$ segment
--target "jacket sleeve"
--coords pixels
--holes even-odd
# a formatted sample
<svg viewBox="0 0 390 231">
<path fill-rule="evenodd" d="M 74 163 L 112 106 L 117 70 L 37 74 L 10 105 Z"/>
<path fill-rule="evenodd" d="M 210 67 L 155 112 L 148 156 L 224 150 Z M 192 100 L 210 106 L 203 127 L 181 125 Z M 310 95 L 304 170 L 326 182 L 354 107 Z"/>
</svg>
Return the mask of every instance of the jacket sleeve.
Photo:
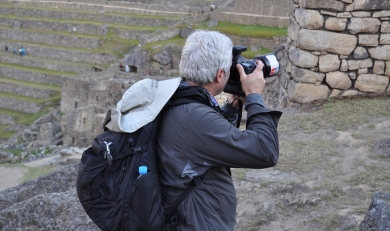
<svg viewBox="0 0 390 231">
<path fill-rule="evenodd" d="M 282 113 L 278 111 L 272 111 L 266 108 L 261 103 L 252 103 L 246 106 L 247 112 L 247 128 L 244 132 L 235 127 L 224 118 L 216 112 L 212 110 L 206 110 L 199 108 L 195 108 L 189 119 L 188 130 L 188 138 L 191 142 L 190 152 L 187 157 L 192 159 L 198 164 L 206 166 L 215 166 L 239 168 L 254 168 L 258 169 L 276 166 L 279 156 L 279 144 L 277 130 L 277 124 Z"/>
</svg>

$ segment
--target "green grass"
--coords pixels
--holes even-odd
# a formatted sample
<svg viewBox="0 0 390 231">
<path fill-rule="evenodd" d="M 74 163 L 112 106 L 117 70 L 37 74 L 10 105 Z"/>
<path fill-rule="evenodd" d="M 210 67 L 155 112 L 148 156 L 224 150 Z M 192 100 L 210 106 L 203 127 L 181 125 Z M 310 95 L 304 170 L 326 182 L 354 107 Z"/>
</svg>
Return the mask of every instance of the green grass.
<svg viewBox="0 0 390 231">
<path fill-rule="evenodd" d="M 267 39 L 273 39 L 274 36 L 287 36 L 287 28 L 269 27 L 257 25 L 245 25 L 219 21 L 217 26 L 211 27 L 207 29 L 212 30 L 214 30 L 222 32 L 226 34 L 241 36 L 246 37 L 258 38 Z M 199 29 L 203 29 L 207 28 L 207 23 L 203 23 L 199 25 L 195 27 Z"/>
<path fill-rule="evenodd" d="M 44 89 L 49 90 L 56 91 L 60 92 L 62 88 L 62 86 L 61 86 L 50 84 L 39 83 L 28 81 L 6 78 L 7 77 L 0 77 L 0 83 L 6 83 L 15 84 L 23 86 L 35 88 L 40 89 Z"/>
<path fill-rule="evenodd" d="M 25 113 L 18 111 L 8 109 L 0 108 L 0 114 L 6 115 L 12 117 L 15 121 L 15 123 L 20 124 L 28 125 L 30 124 L 44 115 L 48 112 L 50 108 L 58 106 L 60 102 L 60 96 L 55 96 L 57 97 L 49 98 L 51 99 L 42 100 L 43 109 L 37 113 Z"/>
<path fill-rule="evenodd" d="M 39 33 L 46 34 L 44 33 L 50 34 L 63 35 L 61 36 L 75 37 L 93 39 L 98 39 L 102 37 L 100 36 L 95 35 L 79 34 L 80 33 L 71 34 L 67 31 L 62 31 L 44 30 L 40 30 L 39 29 Z M 29 28 L 25 29 L 18 29 L 20 30 L 28 32 L 36 33 L 38 30 L 34 29 L 30 29 Z M 0 29 L 5 29 L 10 30 L 12 29 L 5 27 L 1 27 L 0 25 Z"/>
<path fill-rule="evenodd" d="M 12 7 L 12 4 L 0 3 L 0 7 Z"/>
<path fill-rule="evenodd" d="M 12 136 L 16 134 L 16 132 L 12 131 L 8 131 L 8 125 L 6 125 L 0 124 L 0 139 L 8 139 L 12 137 Z M 1 111 L 1 108 L 0 110 Z M 1 115 L 1 112 L 0 113 Z"/>
<path fill-rule="evenodd" d="M 149 43 L 143 46 L 142 49 L 147 50 L 149 50 L 152 54 L 159 51 L 163 48 L 164 45 L 171 44 L 176 46 L 183 47 L 185 43 L 185 39 L 179 36 L 178 36 L 162 41 L 160 41 Z"/>
<path fill-rule="evenodd" d="M 256 51 L 252 51 L 248 50 L 242 53 L 241 55 L 246 58 L 248 59 L 252 59 L 257 56 L 260 55 L 271 53 L 272 53 L 272 50 L 267 48 L 261 48 L 260 50 Z"/>
<path fill-rule="evenodd" d="M 91 67 L 91 63 L 75 62 L 64 60 L 49 59 L 40 57 L 32 56 L 28 55 L 22 58 L 28 60 L 38 61 L 46 63 L 50 63 L 62 65 L 67 65 L 85 67 Z M 6 53 L 5 51 L 0 51 L 0 55 L 12 57 L 14 57 L 14 54 L 11 52 Z"/>
<path fill-rule="evenodd" d="M 2 63 L 0 63 L 0 67 L 9 68 L 20 70 L 28 72 L 33 72 L 50 75 L 59 76 L 73 76 L 78 73 L 75 72 L 65 71 L 59 71 L 51 70 L 40 68 L 24 66 L 16 64 Z"/>
<path fill-rule="evenodd" d="M 16 156 L 20 155 L 23 151 L 24 150 L 16 149 L 11 149 L 5 148 L 7 149 L 3 149 L 3 151 L 9 152 L 13 154 L 15 156 Z"/>
<path fill-rule="evenodd" d="M 0 97 L 9 98 L 21 101 L 35 103 L 39 104 L 48 102 L 49 101 L 59 101 L 60 99 L 60 93 L 55 94 L 52 96 L 48 98 L 35 98 L 27 96 L 20 95 L 7 92 L 0 92 Z"/>
<path fill-rule="evenodd" d="M 94 52 L 103 53 L 110 53 L 115 55 L 119 58 L 123 58 L 125 53 L 126 55 L 130 50 L 130 48 L 134 46 L 139 44 L 139 41 L 137 40 L 126 39 L 118 38 L 112 28 L 109 28 L 108 33 L 107 31 L 106 37 L 103 41 L 102 45 L 98 48 L 93 50 Z"/>
<path fill-rule="evenodd" d="M 58 23 L 69 23 L 76 24 L 99 25 L 97 26 L 102 25 L 104 24 L 108 26 L 108 28 L 115 28 L 123 30 L 146 31 L 154 31 L 166 29 L 170 26 L 139 26 L 133 25 L 113 24 L 100 22 L 89 20 L 75 20 L 55 19 L 45 18 L 24 17 L 12 15 L 0 15 L 0 19 L 2 18 L 17 19 L 21 19 L 35 21 L 53 22 Z M 76 31 L 75 35 L 79 34 Z M 33 30 L 36 31 L 38 30 Z"/>
<path fill-rule="evenodd" d="M 334 142 L 327 140 L 317 140 L 304 141 L 288 140 L 284 139 L 280 141 L 280 156 L 283 156 L 275 168 L 284 171 L 302 173 L 307 173 L 312 171 L 316 169 L 327 169 L 332 168 L 332 172 L 336 172 L 338 170 L 334 164 L 330 165 L 327 161 L 328 156 L 336 156 L 338 153 Z M 284 161 L 287 159 L 289 161 Z"/>
<path fill-rule="evenodd" d="M 27 174 L 22 178 L 20 183 L 24 183 L 25 182 L 30 181 L 39 177 L 50 173 L 54 171 L 55 169 L 52 167 L 41 167 L 43 166 L 35 167 L 29 167 L 19 163 L 17 164 L 11 164 L 7 163 L 5 164 L 1 164 L 0 167 L 14 168 L 18 168 L 27 170 Z"/>
<path fill-rule="evenodd" d="M 332 98 L 322 102 L 313 102 L 312 105 L 320 109 L 309 114 L 302 114 L 297 116 L 287 117 L 281 117 L 279 129 L 282 132 L 291 132 L 295 130 L 301 129 L 306 132 L 309 133 L 313 132 L 320 128 L 325 129 L 333 129 L 341 131 L 354 128 L 358 125 L 366 123 L 369 118 L 374 118 L 380 116 L 390 116 L 390 100 L 388 96 L 386 97 L 372 98 L 358 98 L 358 97 L 342 99 L 336 99 Z M 289 126 L 284 126 L 285 124 L 289 124 Z"/>
<path fill-rule="evenodd" d="M 161 20 L 168 19 L 179 19 L 182 17 L 176 16 L 171 16 L 151 15 L 144 15 L 136 14 L 116 13 L 109 13 L 107 12 L 103 14 L 106 15 L 113 15 L 138 18 L 155 19 L 163 19 Z M 19 7 L 19 8 L 35 10 L 51 11 L 62 12 L 70 12 L 79 13 L 96 14 L 95 12 L 79 10 L 69 9 L 63 9 L 44 7 Z"/>
</svg>

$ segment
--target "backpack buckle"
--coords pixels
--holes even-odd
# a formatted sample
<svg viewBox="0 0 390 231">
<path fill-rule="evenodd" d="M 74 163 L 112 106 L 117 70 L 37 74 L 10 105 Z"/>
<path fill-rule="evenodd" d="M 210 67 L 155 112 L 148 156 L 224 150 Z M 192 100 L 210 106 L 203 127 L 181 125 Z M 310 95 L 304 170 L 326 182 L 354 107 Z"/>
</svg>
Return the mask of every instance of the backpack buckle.
<svg viewBox="0 0 390 231">
<path fill-rule="evenodd" d="M 111 142 L 102 141 L 105 143 L 106 147 L 106 151 L 104 153 L 104 159 L 106 159 L 108 164 L 111 165 L 113 158 L 110 152 L 109 144 L 110 145 L 113 143 Z"/>
<path fill-rule="evenodd" d="M 142 147 L 140 146 L 136 146 L 138 147 L 132 147 L 131 150 L 132 153 L 135 154 L 142 152 Z"/>
</svg>

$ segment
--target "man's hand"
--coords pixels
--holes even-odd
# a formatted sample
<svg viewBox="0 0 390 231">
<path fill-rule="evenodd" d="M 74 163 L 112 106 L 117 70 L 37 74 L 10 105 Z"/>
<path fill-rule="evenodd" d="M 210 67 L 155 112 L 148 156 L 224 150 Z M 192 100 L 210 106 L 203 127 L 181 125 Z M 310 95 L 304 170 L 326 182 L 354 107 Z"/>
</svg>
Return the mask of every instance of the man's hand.
<svg viewBox="0 0 390 231">
<path fill-rule="evenodd" d="M 244 92 L 246 96 L 252 93 L 255 93 L 262 94 L 264 90 L 265 86 L 265 81 L 262 69 L 264 65 L 261 61 L 257 60 L 256 61 L 257 66 L 256 68 L 251 74 L 247 75 L 246 75 L 244 70 L 240 63 L 236 65 L 236 66 L 240 75 L 240 80 L 242 89 Z"/>
<path fill-rule="evenodd" d="M 233 108 L 238 109 L 239 109 L 239 105 L 238 100 L 242 100 L 241 101 L 244 105 L 246 101 L 246 99 L 247 98 L 238 96 L 231 94 L 227 94 L 228 100 L 228 101 L 231 105 L 232 101 L 234 103 L 232 104 Z"/>
</svg>

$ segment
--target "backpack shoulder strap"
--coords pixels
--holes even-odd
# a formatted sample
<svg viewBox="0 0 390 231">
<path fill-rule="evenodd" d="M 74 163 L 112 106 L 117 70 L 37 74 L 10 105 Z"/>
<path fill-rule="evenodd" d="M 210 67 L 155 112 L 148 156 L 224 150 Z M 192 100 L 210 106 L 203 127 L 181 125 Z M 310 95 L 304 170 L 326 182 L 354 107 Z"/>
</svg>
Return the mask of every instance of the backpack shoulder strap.
<svg viewBox="0 0 390 231">
<path fill-rule="evenodd" d="M 194 177 L 192 181 L 190 183 L 182 192 L 178 197 L 166 211 L 165 213 L 166 217 L 165 223 L 170 224 L 170 227 L 172 231 L 176 230 L 176 227 L 180 225 L 184 222 L 184 218 L 180 213 L 177 208 L 184 200 L 195 188 L 203 183 L 203 179 L 205 176 L 207 172 L 202 175 L 197 177 Z"/>
</svg>

